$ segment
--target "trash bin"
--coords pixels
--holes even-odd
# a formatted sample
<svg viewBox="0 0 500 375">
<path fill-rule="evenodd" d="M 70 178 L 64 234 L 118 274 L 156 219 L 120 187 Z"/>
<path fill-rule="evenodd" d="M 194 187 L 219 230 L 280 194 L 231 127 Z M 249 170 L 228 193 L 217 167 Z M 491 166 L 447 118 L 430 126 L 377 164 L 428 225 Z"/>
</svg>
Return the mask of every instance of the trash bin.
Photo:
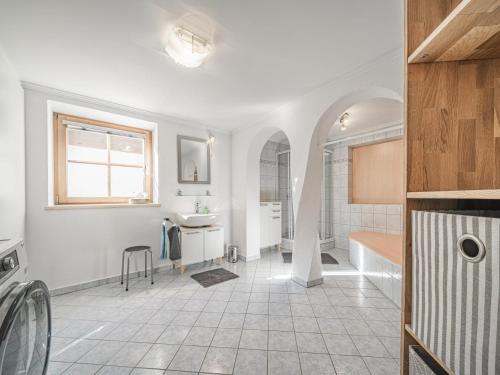
<svg viewBox="0 0 500 375">
<path fill-rule="evenodd" d="M 228 262 L 235 263 L 238 261 L 238 255 L 239 247 L 235 245 L 230 245 L 229 247 L 228 245 L 227 260 Z"/>
</svg>

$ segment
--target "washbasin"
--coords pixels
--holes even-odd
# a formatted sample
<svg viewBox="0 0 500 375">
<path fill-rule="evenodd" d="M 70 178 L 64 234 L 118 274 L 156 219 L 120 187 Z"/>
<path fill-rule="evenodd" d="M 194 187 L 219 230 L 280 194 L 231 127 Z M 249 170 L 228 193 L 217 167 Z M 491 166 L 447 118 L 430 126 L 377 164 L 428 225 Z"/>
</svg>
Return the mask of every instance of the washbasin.
<svg viewBox="0 0 500 375">
<path fill-rule="evenodd" d="M 189 227 L 200 227 L 212 225 L 216 223 L 220 215 L 219 213 L 210 213 L 206 214 L 202 213 L 177 213 L 177 221 L 179 225 Z"/>
</svg>

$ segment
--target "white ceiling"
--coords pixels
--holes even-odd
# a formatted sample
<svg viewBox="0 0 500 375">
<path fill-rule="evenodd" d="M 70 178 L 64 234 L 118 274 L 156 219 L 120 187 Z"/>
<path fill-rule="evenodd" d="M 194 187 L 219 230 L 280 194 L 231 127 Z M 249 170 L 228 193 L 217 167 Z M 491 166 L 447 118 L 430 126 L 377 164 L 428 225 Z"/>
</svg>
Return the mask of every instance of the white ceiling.
<svg viewBox="0 0 500 375">
<path fill-rule="evenodd" d="M 352 135 L 396 125 L 402 124 L 403 116 L 403 104 L 396 100 L 384 98 L 376 98 L 357 103 L 344 111 L 349 113 L 349 117 L 346 121 L 347 130 L 341 131 L 338 118 L 333 124 L 328 137 L 329 141 Z"/>
<path fill-rule="evenodd" d="M 155 112 L 189 119 L 218 128 L 230 130 L 254 123 L 279 106 L 391 50 L 401 47 L 403 30 L 402 1 L 398 0 L 211 0 L 83 0 L 1 0 L 0 5 L 0 44 L 23 80 Z M 188 69 L 177 65 L 163 53 L 166 31 L 176 20 L 189 13 L 200 13 L 213 21 L 215 50 L 203 66 L 197 69 Z"/>
</svg>

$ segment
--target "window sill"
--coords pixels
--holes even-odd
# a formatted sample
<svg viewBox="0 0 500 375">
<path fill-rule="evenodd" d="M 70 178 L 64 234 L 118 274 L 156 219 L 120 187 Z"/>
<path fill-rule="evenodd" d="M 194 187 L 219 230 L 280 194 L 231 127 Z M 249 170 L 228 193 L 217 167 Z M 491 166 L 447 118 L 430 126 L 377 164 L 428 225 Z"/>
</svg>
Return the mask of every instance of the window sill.
<svg viewBox="0 0 500 375">
<path fill-rule="evenodd" d="M 74 204 L 56 205 L 46 206 L 44 210 L 57 210 L 80 209 L 93 209 L 114 208 L 134 208 L 157 207 L 161 207 L 160 203 L 133 204 L 126 203 L 120 204 Z"/>
</svg>

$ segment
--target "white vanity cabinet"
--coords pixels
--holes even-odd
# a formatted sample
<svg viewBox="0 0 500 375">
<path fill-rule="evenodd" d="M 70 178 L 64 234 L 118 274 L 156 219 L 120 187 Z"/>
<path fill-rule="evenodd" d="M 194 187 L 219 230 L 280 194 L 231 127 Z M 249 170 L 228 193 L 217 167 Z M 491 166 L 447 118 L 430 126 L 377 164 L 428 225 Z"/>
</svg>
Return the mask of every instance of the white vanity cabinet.
<svg viewBox="0 0 500 375">
<path fill-rule="evenodd" d="M 208 226 L 210 227 L 196 228 L 181 227 L 181 265 L 184 266 L 209 260 L 220 258 L 224 257 L 224 228 L 221 226 Z"/>
<path fill-rule="evenodd" d="M 202 229 L 181 227 L 181 265 L 187 265 L 204 261 L 204 232 Z"/>
<path fill-rule="evenodd" d="M 219 258 L 224 256 L 224 228 L 220 226 L 216 227 L 209 227 L 204 230 L 204 260 L 209 260 Z"/>
<path fill-rule="evenodd" d="M 280 245 L 282 240 L 281 235 L 281 202 L 260 202 L 260 235 L 261 239 L 260 244 L 260 248 L 270 247 L 271 246 Z"/>
</svg>

